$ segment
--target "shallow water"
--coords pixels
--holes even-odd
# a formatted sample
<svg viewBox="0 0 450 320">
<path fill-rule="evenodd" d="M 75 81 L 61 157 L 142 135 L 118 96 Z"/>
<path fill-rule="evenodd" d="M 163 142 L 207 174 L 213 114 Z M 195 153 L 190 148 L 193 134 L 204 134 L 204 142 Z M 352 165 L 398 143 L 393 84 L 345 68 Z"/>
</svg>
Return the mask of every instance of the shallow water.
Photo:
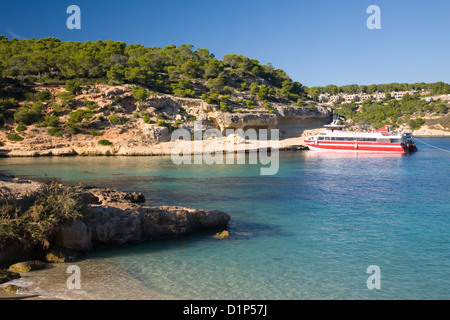
<svg viewBox="0 0 450 320">
<path fill-rule="evenodd" d="M 175 240 L 158 241 L 93 253 L 80 262 L 82 289 L 76 292 L 65 290 L 66 264 L 55 266 L 53 270 L 44 270 L 29 279 L 36 286 L 39 276 L 52 284 L 50 291 L 73 298 L 94 299 L 112 298 L 117 299 L 449 299 L 450 243 L 449 239 L 450 185 L 450 153 L 417 142 L 419 152 L 408 156 L 365 154 L 343 154 L 302 151 L 280 153 L 280 170 L 276 176 L 261 176 L 259 165 L 174 165 L 168 157 L 0 158 L 0 172 L 31 178 L 54 177 L 67 183 L 113 187 L 125 191 L 142 191 L 151 205 L 179 205 L 210 210 L 218 208 L 231 214 L 230 227 L 231 240 L 217 240 L 212 237 L 216 230 Z M 381 289 L 368 290 L 366 268 L 371 265 L 379 266 L 381 273 Z M 450 138 L 421 138 L 425 143 L 450 151 Z"/>
</svg>

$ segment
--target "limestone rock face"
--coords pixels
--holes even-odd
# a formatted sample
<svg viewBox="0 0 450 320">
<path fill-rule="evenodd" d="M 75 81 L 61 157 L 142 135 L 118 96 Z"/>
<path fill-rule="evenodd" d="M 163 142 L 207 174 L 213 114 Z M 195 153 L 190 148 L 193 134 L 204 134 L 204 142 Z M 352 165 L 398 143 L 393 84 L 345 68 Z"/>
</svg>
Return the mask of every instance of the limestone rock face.
<svg viewBox="0 0 450 320">
<path fill-rule="evenodd" d="M 124 210 L 116 207 L 97 207 L 94 216 L 88 223 L 92 231 L 92 240 L 94 244 L 111 245 L 122 245 L 129 243 L 182 236 L 203 229 L 226 225 L 230 218 L 228 214 L 220 211 L 206 211 L 181 207 L 143 207 L 132 210 L 128 209 Z"/>
<path fill-rule="evenodd" d="M 221 130 L 223 131 L 226 129 L 234 129 L 257 128 L 275 128 L 278 123 L 278 117 L 274 114 L 262 113 L 240 114 L 235 114 L 220 112 L 216 112 L 210 116 L 210 120 L 215 120 Z"/>
<path fill-rule="evenodd" d="M 80 252 L 87 251 L 95 246 L 121 246 L 126 244 L 159 239 L 178 237 L 204 229 L 225 226 L 229 223 L 230 217 L 227 213 L 220 211 L 210 211 L 174 206 L 163 206 L 153 207 L 137 204 L 129 200 L 126 193 L 110 189 L 89 189 L 92 198 L 96 200 L 95 204 L 91 205 L 92 211 L 90 218 L 84 221 L 76 221 L 69 225 L 61 227 L 57 233 L 53 244 L 63 249 L 68 249 Z M 55 261 L 67 261 L 61 253 L 55 252 L 47 258 Z"/>
<path fill-rule="evenodd" d="M 91 231 L 83 221 L 78 220 L 68 225 L 62 226 L 55 236 L 54 244 L 61 247 L 78 251 L 88 251 L 92 247 L 91 240 Z"/>
<path fill-rule="evenodd" d="M 171 137 L 169 129 L 166 127 L 159 126 L 154 124 L 149 124 L 144 126 L 143 130 L 144 136 L 145 134 L 148 138 L 150 140 L 158 142 L 165 142 L 170 141 Z"/>
</svg>

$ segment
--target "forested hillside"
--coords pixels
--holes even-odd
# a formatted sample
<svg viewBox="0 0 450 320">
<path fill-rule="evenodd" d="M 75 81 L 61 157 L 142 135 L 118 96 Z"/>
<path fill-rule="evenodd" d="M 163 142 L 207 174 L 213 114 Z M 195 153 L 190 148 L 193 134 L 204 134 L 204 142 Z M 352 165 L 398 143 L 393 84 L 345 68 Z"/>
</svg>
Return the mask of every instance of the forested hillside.
<svg viewBox="0 0 450 320">
<path fill-rule="evenodd" d="M 429 102 L 418 94 L 413 95 L 406 95 L 400 100 L 389 98 L 382 101 L 366 101 L 359 105 L 354 102 L 346 103 L 334 103 L 334 111 L 347 119 L 351 119 L 355 124 L 370 125 L 379 128 L 385 125 L 391 125 L 395 128 L 402 126 L 407 126 L 412 130 L 418 130 L 422 125 L 427 124 L 437 129 L 450 129 L 450 120 L 448 114 L 449 106 L 448 102 L 430 99 Z"/>
<path fill-rule="evenodd" d="M 222 60 L 217 59 L 208 49 L 194 49 L 192 45 L 170 46 L 163 48 L 147 47 L 137 44 L 128 45 L 123 42 L 116 42 L 112 40 L 80 43 L 76 42 L 63 42 L 54 38 L 21 40 L 15 39 L 10 40 L 0 35 L 0 71 L 2 76 L 15 78 L 28 83 L 40 82 L 50 84 L 73 80 L 81 85 L 88 84 L 93 80 L 113 84 L 129 83 L 144 86 L 155 92 L 168 93 L 183 97 L 196 97 L 202 94 L 221 93 L 229 93 L 232 89 L 244 90 L 252 88 L 253 92 L 262 100 L 282 98 L 295 102 L 306 94 L 304 88 L 300 83 L 292 81 L 283 70 L 274 68 L 271 64 L 261 65 L 257 60 L 234 54 L 225 55 Z"/>
<path fill-rule="evenodd" d="M 35 142 L 42 131 L 49 136 L 70 139 L 75 135 L 86 134 L 94 138 L 102 136 L 122 125 L 131 129 L 143 124 L 149 124 L 171 130 L 184 124 L 189 127 L 195 119 L 195 114 L 188 114 L 182 107 L 167 113 L 153 107 L 149 99 L 158 95 L 195 99 L 210 106 L 211 110 L 224 114 L 257 113 L 261 124 L 271 117 L 285 117 L 289 112 L 296 117 L 304 113 L 310 117 L 323 116 L 327 111 L 315 100 L 320 93 L 334 94 L 400 90 L 429 90 L 431 95 L 450 93 L 449 85 L 442 82 L 433 83 L 360 85 L 314 87 L 309 88 L 291 79 L 285 71 L 273 67 L 270 63 L 263 65 L 255 59 L 236 54 L 227 54 L 221 59 L 216 58 L 208 49 L 200 48 L 195 49 L 192 45 L 168 46 L 164 48 L 152 47 L 109 40 L 92 42 L 62 42 L 56 38 L 34 39 L 9 39 L 0 35 L 0 126 L 1 140 L 9 142 L 22 141 L 27 138 Z M 400 101 L 390 98 L 388 94 L 384 101 L 367 101 L 361 104 L 349 103 L 336 103 L 332 106 L 336 112 L 358 124 L 367 124 L 378 127 L 388 124 L 416 129 L 425 124 L 436 126 L 440 130 L 449 130 L 448 101 L 431 100 L 427 101 L 420 95 L 406 96 Z M 116 94 L 109 95 L 101 90 L 113 90 Z M 116 88 L 124 85 L 128 88 Z"/>
<path fill-rule="evenodd" d="M 429 91 L 431 95 L 450 94 L 450 85 L 441 81 L 440 82 L 430 83 L 426 83 L 422 82 L 418 83 L 398 83 L 380 84 L 362 85 L 354 84 L 339 86 L 331 84 L 326 86 L 318 86 L 307 88 L 308 95 L 314 98 L 318 98 L 320 94 L 324 94 L 327 93 L 331 95 L 336 95 L 341 93 L 348 94 L 358 94 L 363 93 L 372 94 L 376 92 L 382 92 L 389 93 L 395 91 L 408 91 L 415 90 L 420 91 L 422 90 Z"/>
</svg>

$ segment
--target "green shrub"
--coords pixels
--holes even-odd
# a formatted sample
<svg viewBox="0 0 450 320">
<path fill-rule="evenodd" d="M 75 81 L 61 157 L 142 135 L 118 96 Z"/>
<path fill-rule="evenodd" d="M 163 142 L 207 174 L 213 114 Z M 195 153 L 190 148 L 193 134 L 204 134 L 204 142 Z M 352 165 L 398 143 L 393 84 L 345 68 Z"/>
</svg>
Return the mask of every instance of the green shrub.
<svg viewBox="0 0 450 320">
<path fill-rule="evenodd" d="M 22 141 L 25 139 L 19 135 L 20 134 L 14 133 L 12 133 L 7 135 L 7 139 L 11 141 Z"/>
<path fill-rule="evenodd" d="M 99 140 L 98 143 L 99 145 L 106 146 L 112 145 L 112 144 L 109 140 L 103 139 L 101 140 Z"/>
<path fill-rule="evenodd" d="M 222 101 L 220 103 L 220 110 L 224 112 L 231 112 L 232 110 L 233 109 L 229 106 L 228 106 L 226 102 Z"/>
<path fill-rule="evenodd" d="M 230 94 L 234 91 L 233 90 L 230 86 L 226 86 L 223 88 L 223 92 L 229 94 Z"/>
<path fill-rule="evenodd" d="M 118 96 L 114 98 L 113 101 L 120 105 L 122 105 L 122 98 L 119 96 Z"/>
<path fill-rule="evenodd" d="M 14 115 L 14 120 L 19 123 L 22 123 L 26 125 L 30 125 L 35 123 L 42 117 L 42 113 L 45 107 L 41 102 L 35 102 L 31 107 L 25 106 L 19 108 L 18 110 Z"/>
<path fill-rule="evenodd" d="M 173 90 L 174 95 L 180 97 L 195 97 L 195 90 L 191 89 L 180 89 L 178 88 Z"/>
<path fill-rule="evenodd" d="M 60 128 L 56 127 L 52 127 L 47 130 L 47 133 L 51 136 L 57 137 L 61 137 L 63 132 L 64 131 Z"/>
<path fill-rule="evenodd" d="M 19 103 L 14 99 L 13 98 L 9 99 L 0 99 L 0 110 L 3 109 L 15 109 L 19 107 Z"/>
<path fill-rule="evenodd" d="M 76 123 L 69 121 L 68 121 L 65 123 L 66 129 L 67 127 L 72 134 L 76 134 L 80 131 L 81 125 L 81 124 Z"/>
<path fill-rule="evenodd" d="M 125 117 L 120 117 L 114 114 L 109 117 L 109 121 L 113 124 L 120 124 L 125 123 L 128 119 Z"/>
<path fill-rule="evenodd" d="M 67 80 L 65 85 L 65 89 L 69 92 L 74 93 L 74 94 L 80 91 L 81 89 L 81 87 L 78 81 L 79 80 Z"/>
<path fill-rule="evenodd" d="M 97 103 L 95 101 L 91 101 L 86 99 L 84 99 L 83 103 L 89 110 L 93 110 L 99 107 Z"/>
<path fill-rule="evenodd" d="M 38 127 L 57 127 L 59 124 L 59 117 L 56 115 L 49 115 L 44 118 L 44 122 L 38 125 Z"/>
<path fill-rule="evenodd" d="M 99 131 L 94 129 L 91 129 L 90 131 L 90 135 L 93 137 L 99 136 L 103 134 Z"/>
<path fill-rule="evenodd" d="M 76 123 L 80 123 L 84 120 L 88 120 L 92 118 L 94 116 L 94 112 L 90 110 L 82 109 L 77 110 L 72 112 L 70 112 L 68 121 L 71 122 Z"/>
<path fill-rule="evenodd" d="M 65 91 L 67 92 L 61 92 L 57 94 L 57 96 L 63 103 L 64 104 L 69 101 L 73 100 L 75 98 L 73 94 L 69 92 Z"/>
<path fill-rule="evenodd" d="M 269 88 L 266 86 L 265 85 L 261 85 L 258 90 L 257 95 L 258 100 L 262 101 L 267 100 L 269 93 Z"/>
<path fill-rule="evenodd" d="M 143 121 L 148 124 L 153 124 L 156 123 L 152 120 L 151 120 L 149 115 L 147 114 L 145 114 L 143 118 Z"/>
<path fill-rule="evenodd" d="M 60 104 L 56 103 L 55 103 L 51 105 L 53 106 L 52 107 L 55 112 L 62 112 L 64 110 L 64 106 Z"/>
<path fill-rule="evenodd" d="M 220 93 L 223 91 L 225 84 L 225 80 L 222 78 L 211 78 L 213 79 L 209 79 L 207 83 L 207 87 L 210 91 L 212 93 Z"/>
<path fill-rule="evenodd" d="M 93 111 L 84 109 L 81 109 L 74 111 L 69 114 L 69 118 L 65 124 L 66 127 L 70 129 L 71 133 L 75 134 L 79 132 L 79 130 L 83 125 L 83 127 L 87 127 L 91 124 L 89 120 L 93 117 L 94 113 Z"/>
<path fill-rule="evenodd" d="M 251 83 L 250 86 L 250 91 L 251 93 L 256 95 L 259 91 L 259 87 L 258 83 Z"/>
<path fill-rule="evenodd" d="M 158 126 L 167 126 L 167 123 L 163 120 L 158 120 L 157 123 Z"/>
<path fill-rule="evenodd" d="M 142 88 L 137 87 L 133 87 L 132 90 L 132 97 L 137 100 L 141 102 L 141 103 L 146 99 L 147 99 L 150 94 L 149 92 Z"/>
<path fill-rule="evenodd" d="M 20 123 L 16 128 L 17 133 L 18 132 L 22 132 L 26 130 L 27 128 L 24 124 Z"/>
<path fill-rule="evenodd" d="M 275 111 L 273 107 L 268 103 L 264 103 L 263 107 L 264 106 L 267 110 L 268 108 L 268 113 L 271 114 L 275 114 Z"/>
<path fill-rule="evenodd" d="M 411 119 L 408 124 L 411 129 L 412 130 L 416 130 L 420 128 L 425 122 L 425 119 L 421 118 L 416 118 L 418 119 Z"/>
<path fill-rule="evenodd" d="M 53 97 L 51 93 L 47 90 L 44 90 L 36 93 L 28 92 L 25 94 L 25 98 L 26 100 L 36 102 L 40 101 L 42 102 L 51 100 Z"/>
<path fill-rule="evenodd" d="M 253 109 L 257 106 L 255 106 L 255 102 L 252 100 L 245 100 L 245 103 L 248 109 Z"/>
<path fill-rule="evenodd" d="M 172 82 L 171 87 L 175 96 L 184 97 L 194 97 L 195 95 L 195 91 L 192 84 L 189 80 L 183 79 L 181 79 L 177 81 L 179 82 L 173 83 Z"/>
</svg>

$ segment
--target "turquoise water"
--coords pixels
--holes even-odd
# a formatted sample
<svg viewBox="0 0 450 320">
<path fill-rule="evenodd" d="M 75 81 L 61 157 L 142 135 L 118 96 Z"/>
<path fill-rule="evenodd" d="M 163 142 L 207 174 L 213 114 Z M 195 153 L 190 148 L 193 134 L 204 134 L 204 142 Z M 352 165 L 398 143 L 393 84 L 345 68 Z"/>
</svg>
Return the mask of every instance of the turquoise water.
<svg viewBox="0 0 450 320">
<path fill-rule="evenodd" d="M 107 264 L 130 276 L 146 289 L 177 299 L 448 299 L 450 295 L 450 234 L 449 224 L 450 202 L 450 153 L 416 142 L 420 151 L 409 156 L 365 155 L 357 154 L 347 155 L 310 152 L 288 152 L 280 154 L 280 170 L 276 176 L 259 176 L 259 165 L 174 165 L 169 157 L 109 157 L 0 159 L 0 172 L 26 177 L 55 177 L 65 182 L 112 187 L 122 190 L 143 192 L 149 205 L 180 205 L 210 210 L 217 209 L 228 212 L 231 216 L 229 228 L 231 240 L 212 239 L 213 231 L 175 240 L 159 241 L 99 252 L 89 256 L 89 261 Z M 368 290 L 366 268 L 376 264 L 381 270 L 381 289 Z M 420 138 L 424 142 L 450 151 L 450 138 Z M 125 293 L 122 298 L 139 298 Z"/>
</svg>

